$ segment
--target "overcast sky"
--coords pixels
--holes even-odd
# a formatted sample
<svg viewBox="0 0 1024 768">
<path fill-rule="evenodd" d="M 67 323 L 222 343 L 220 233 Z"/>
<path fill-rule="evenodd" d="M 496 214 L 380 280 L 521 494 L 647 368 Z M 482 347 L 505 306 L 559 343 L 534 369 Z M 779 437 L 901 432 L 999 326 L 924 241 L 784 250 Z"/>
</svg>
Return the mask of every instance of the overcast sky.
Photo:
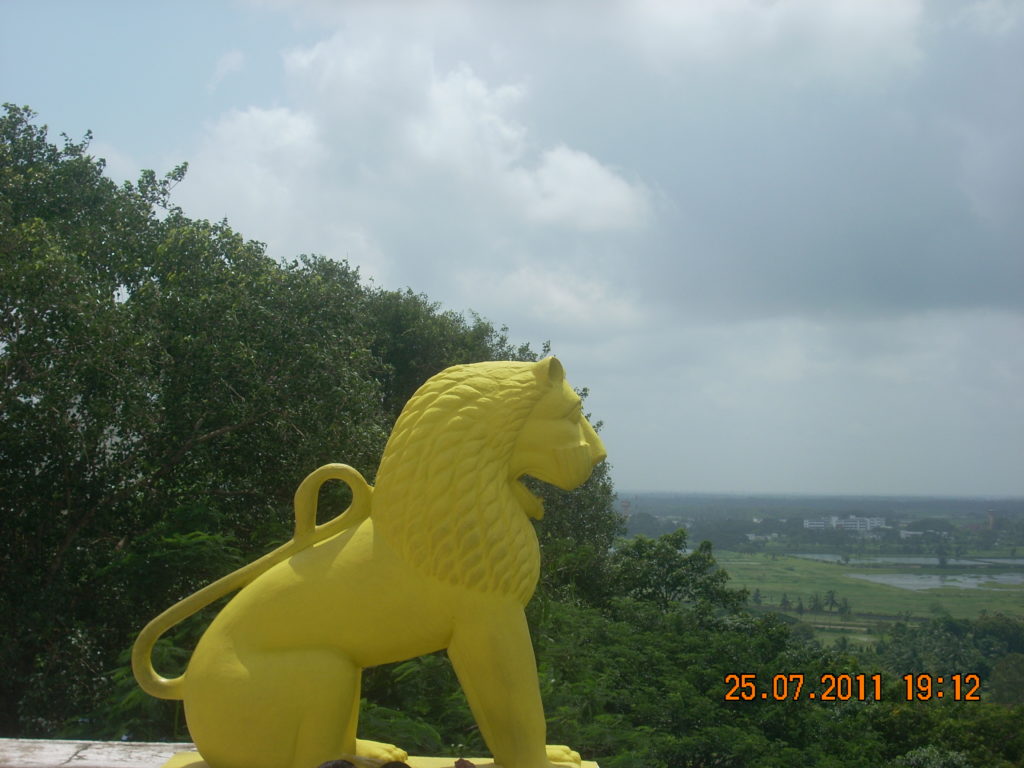
<svg viewBox="0 0 1024 768">
<path fill-rule="evenodd" d="M 536 348 L 548 338 L 575 385 L 590 387 L 589 411 L 600 421 L 619 490 L 1024 496 L 1024 2 L 877 0 L 630 0 L 626 2 L 60 2 L 0 2 L 0 99 L 33 106 L 55 139 L 94 131 L 93 149 L 117 180 L 189 161 L 190 171 L 173 196 L 190 217 L 227 220 L 282 260 L 308 252 L 346 259 L 380 286 L 421 291 L 452 310 L 475 310 Z"/>
</svg>

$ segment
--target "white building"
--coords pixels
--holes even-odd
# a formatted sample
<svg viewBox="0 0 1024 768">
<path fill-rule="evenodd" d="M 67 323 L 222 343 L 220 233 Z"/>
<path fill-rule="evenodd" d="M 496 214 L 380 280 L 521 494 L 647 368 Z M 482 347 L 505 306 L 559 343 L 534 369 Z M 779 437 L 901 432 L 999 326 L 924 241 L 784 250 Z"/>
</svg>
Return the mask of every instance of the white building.
<svg viewBox="0 0 1024 768">
<path fill-rule="evenodd" d="M 850 515 L 845 518 L 834 516 L 829 518 L 813 519 L 805 519 L 802 526 L 806 529 L 819 530 L 832 529 L 849 530 L 865 532 L 880 528 L 885 526 L 885 518 L 879 517 L 862 517 Z"/>
</svg>

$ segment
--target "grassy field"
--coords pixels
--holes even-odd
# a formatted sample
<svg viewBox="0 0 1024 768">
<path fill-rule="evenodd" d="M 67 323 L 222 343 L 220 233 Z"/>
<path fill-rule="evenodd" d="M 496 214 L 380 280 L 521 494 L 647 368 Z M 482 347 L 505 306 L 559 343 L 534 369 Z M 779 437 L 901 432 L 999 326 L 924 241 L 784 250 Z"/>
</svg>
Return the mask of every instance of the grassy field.
<svg viewBox="0 0 1024 768">
<path fill-rule="evenodd" d="M 951 566 L 944 569 L 893 565 L 887 566 L 839 565 L 779 554 L 748 554 L 725 551 L 715 551 L 716 560 L 730 574 L 732 586 L 761 591 L 762 608 L 778 610 L 784 593 L 795 606 L 799 597 L 807 607 L 814 592 L 824 597 L 829 590 L 834 590 L 837 600 L 847 599 L 852 612 L 844 618 L 836 612 L 814 613 L 806 612 L 798 618 L 810 624 L 827 639 L 844 635 L 852 639 L 863 639 L 882 622 L 889 622 L 905 616 L 922 620 L 943 612 L 957 618 L 975 618 L 983 611 L 1024 617 L 1024 585 L 1003 585 L 990 589 L 944 587 L 935 589 L 910 590 L 854 578 L 851 574 L 906 574 L 977 575 L 985 572 L 977 568 Z M 796 611 L 788 611 L 790 615 L 797 617 Z"/>
</svg>

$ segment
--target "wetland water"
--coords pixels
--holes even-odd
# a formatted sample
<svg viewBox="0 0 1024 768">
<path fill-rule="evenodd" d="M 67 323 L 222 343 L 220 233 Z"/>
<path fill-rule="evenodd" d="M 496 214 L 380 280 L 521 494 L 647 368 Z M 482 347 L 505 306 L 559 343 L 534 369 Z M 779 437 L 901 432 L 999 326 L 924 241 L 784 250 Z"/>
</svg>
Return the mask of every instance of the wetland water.
<svg viewBox="0 0 1024 768">
<path fill-rule="evenodd" d="M 850 577 L 912 591 L 941 588 L 976 589 L 999 591 L 1024 585 L 1024 572 L 1015 569 L 1024 565 L 1024 558 L 982 558 L 960 559 L 949 558 L 946 565 L 971 568 L 971 573 L 931 574 L 909 573 L 847 573 Z M 921 567 L 937 567 L 939 563 L 937 557 L 919 556 L 880 556 L 868 558 L 849 558 L 849 566 L 888 565 L 905 565 Z M 832 554 L 795 554 L 796 557 L 824 562 L 838 562 L 842 557 Z M 1008 567 L 1015 570 L 1001 570 Z"/>
<path fill-rule="evenodd" d="M 937 557 L 925 556 L 876 556 L 878 557 L 859 558 L 851 557 L 848 564 L 855 565 L 893 564 L 897 565 L 938 566 L 939 562 Z M 961 559 L 949 558 L 946 564 L 952 566 L 1024 566 L 1024 558 L 979 558 Z M 842 556 L 834 554 L 812 554 L 800 553 L 791 556 L 824 562 L 839 562 Z"/>
<path fill-rule="evenodd" d="M 876 574 L 848 573 L 850 577 L 908 590 L 921 590 L 941 588 L 1000 590 L 1011 587 L 1024 585 L 1024 572 L 1005 572 L 999 573 L 983 572 L 976 574 L 960 574 L 940 575 L 918 574 Z"/>
</svg>

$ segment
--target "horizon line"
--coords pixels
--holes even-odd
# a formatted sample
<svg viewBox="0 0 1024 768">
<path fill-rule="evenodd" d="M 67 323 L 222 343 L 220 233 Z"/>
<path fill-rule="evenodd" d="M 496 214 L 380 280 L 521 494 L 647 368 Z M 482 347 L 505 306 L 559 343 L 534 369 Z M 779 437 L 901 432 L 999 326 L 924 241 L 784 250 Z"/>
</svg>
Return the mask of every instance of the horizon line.
<svg viewBox="0 0 1024 768">
<path fill-rule="evenodd" d="M 1017 501 L 1024 502 L 1024 493 L 1016 494 L 983 493 L 891 492 L 802 491 L 709 491 L 687 490 L 644 490 L 615 488 L 615 495 L 662 495 L 740 497 L 796 497 L 847 498 L 908 499 L 948 499 L 990 501 Z"/>
</svg>

